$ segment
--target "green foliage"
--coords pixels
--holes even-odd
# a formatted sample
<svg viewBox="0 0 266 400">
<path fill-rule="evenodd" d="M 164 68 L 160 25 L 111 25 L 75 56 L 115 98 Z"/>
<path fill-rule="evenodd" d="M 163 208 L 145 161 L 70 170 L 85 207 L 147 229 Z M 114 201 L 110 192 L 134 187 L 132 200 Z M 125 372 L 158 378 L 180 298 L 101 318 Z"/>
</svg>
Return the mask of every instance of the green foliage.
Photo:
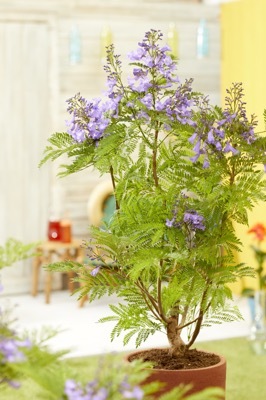
<svg viewBox="0 0 266 400">
<path fill-rule="evenodd" d="M 9 238 L 6 242 L 4 246 L 0 246 L 0 269 L 9 266 L 18 261 L 32 257 L 36 254 L 35 249 L 37 245 L 37 243 L 35 243 L 25 244 L 20 241 L 13 238 Z"/>
</svg>

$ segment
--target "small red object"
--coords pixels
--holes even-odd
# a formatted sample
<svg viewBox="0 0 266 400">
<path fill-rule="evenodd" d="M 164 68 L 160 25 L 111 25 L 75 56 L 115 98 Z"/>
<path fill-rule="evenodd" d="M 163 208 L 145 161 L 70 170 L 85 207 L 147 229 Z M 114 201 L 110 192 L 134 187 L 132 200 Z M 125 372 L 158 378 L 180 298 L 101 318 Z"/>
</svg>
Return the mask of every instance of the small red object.
<svg viewBox="0 0 266 400">
<path fill-rule="evenodd" d="M 61 240 L 60 233 L 60 221 L 50 220 L 48 224 L 48 240 L 51 241 L 59 241 Z"/>
</svg>

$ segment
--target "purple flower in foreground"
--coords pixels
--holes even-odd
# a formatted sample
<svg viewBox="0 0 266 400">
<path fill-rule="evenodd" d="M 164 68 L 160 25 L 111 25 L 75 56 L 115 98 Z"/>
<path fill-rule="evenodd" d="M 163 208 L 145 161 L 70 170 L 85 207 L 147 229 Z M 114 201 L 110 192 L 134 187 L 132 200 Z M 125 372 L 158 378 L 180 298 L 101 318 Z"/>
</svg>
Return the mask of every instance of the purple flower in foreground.
<svg viewBox="0 0 266 400">
<path fill-rule="evenodd" d="M 104 400 L 108 399 L 108 392 L 106 388 L 101 388 L 91 397 L 90 398 L 90 399 L 97 400 Z"/>
<path fill-rule="evenodd" d="M 23 352 L 19 349 L 26 348 L 28 348 L 32 345 L 28 338 L 23 341 L 21 340 L 17 340 L 13 338 L 5 338 L 7 337 L 1 338 L 0 336 L 0 355 L 3 361 L 12 363 L 19 362 L 25 360 L 25 356 Z"/>
<path fill-rule="evenodd" d="M 190 225 L 193 230 L 205 230 L 205 226 L 203 223 L 204 219 L 203 216 L 199 215 L 195 210 L 191 210 L 186 212 L 185 212 L 183 220 L 186 223 Z"/>
<path fill-rule="evenodd" d="M 4 379 L 0 379 L 0 386 L 3 382 L 3 384 L 6 383 L 11 387 L 14 389 L 18 389 L 22 386 L 21 385 L 18 381 L 10 380 L 6 378 L 2 378 Z"/>
<path fill-rule="evenodd" d="M 79 384 L 73 380 L 70 379 L 65 382 L 65 388 L 64 392 L 67 396 L 68 400 L 81 400 L 86 399 L 83 395 L 83 391 L 80 385 L 81 384 Z"/>
<path fill-rule="evenodd" d="M 81 384 L 76 382 L 70 379 L 65 382 L 65 388 L 64 392 L 67 396 L 67 400 L 106 400 L 108 397 L 108 390 L 104 387 L 99 388 L 95 388 L 95 383 L 94 381 L 90 382 L 86 385 L 86 388 L 82 388 Z"/>
<path fill-rule="evenodd" d="M 144 398 L 144 393 L 142 389 L 138 386 L 136 386 L 131 389 L 132 390 L 126 389 L 123 392 L 122 390 L 122 394 L 124 398 L 124 399 L 128 399 L 141 400 Z"/>
</svg>

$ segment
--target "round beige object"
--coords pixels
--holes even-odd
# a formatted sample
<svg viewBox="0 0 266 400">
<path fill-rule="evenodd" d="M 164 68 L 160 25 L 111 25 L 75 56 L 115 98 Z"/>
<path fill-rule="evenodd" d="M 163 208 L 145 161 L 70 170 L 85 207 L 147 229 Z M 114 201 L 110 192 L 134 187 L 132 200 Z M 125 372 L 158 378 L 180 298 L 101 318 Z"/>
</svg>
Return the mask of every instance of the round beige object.
<svg viewBox="0 0 266 400">
<path fill-rule="evenodd" d="M 106 200 L 107 200 L 109 196 L 113 194 L 113 189 L 112 182 L 110 181 L 102 181 L 104 182 L 99 183 L 92 191 L 89 198 L 87 207 L 89 223 L 92 225 L 99 226 L 101 223 L 104 213 L 103 214 L 104 204 Z"/>
</svg>

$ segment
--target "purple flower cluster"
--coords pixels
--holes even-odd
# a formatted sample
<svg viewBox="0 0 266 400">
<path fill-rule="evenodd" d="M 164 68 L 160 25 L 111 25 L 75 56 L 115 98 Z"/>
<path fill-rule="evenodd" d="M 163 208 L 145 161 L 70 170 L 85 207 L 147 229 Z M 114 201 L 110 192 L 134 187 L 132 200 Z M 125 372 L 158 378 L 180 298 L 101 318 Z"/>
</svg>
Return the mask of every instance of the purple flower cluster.
<svg viewBox="0 0 266 400">
<path fill-rule="evenodd" d="M 170 123 L 175 121 L 184 124 L 195 125 L 192 119 L 194 102 L 192 94 L 192 80 L 188 80 L 184 84 L 180 84 L 176 71 L 176 62 L 169 56 L 169 46 L 159 46 L 158 42 L 163 37 L 159 31 L 151 30 L 145 34 L 145 38 L 138 45 L 137 50 L 130 53 L 128 58 L 132 61 L 133 67 L 132 76 L 128 78 L 128 86 L 123 86 L 120 56 L 114 54 L 113 44 L 107 49 L 107 64 L 104 68 L 107 75 L 107 90 L 102 98 L 96 98 L 89 102 L 79 94 L 68 100 L 68 111 L 72 117 L 67 123 L 67 131 L 77 143 L 81 143 L 90 138 L 97 143 L 105 134 L 108 127 L 116 119 L 138 119 L 148 124 L 152 118 L 149 112 L 163 113 L 169 118 L 169 124 L 164 123 L 164 129 L 170 129 Z"/>
<path fill-rule="evenodd" d="M 190 227 L 192 231 L 201 230 L 205 230 L 204 219 L 204 217 L 199 214 L 194 210 L 186 211 L 183 216 L 183 219 L 177 221 L 177 212 L 176 209 L 173 213 L 173 217 L 170 221 L 170 219 L 166 219 L 166 226 L 170 228 L 181 228 L 184 223 Z"/>
<path fill-rule="evenodd" d="M 98 381 L 91 381 L 84 387 L 79 383 L 73 380 L 67 380 L 65 384 L 65 388 L 64 392 L 66 395 L 68 400 L 106 400 L 110 394 L 108 389 L 105 387 L 99 387 Z M 120 394 L 119 398 L 123 399 L 142 400 L 144 397 L 144 393 L 140 387 L 138 386 L 131 387 L 128 383 L 124 381 L 121 384 L 118 390 Z"/>
<path fill-rule="evenodd" d="M 78 94 L 68 100 L 69 107 L 68 108 L 68 112 L 72 115 L 72 119 L 67 122 L 68 132 L 77 143 L 83 142 L 87 139 L 91 139 L 96 142 L 102 138 L 105 132 L 106 128 L 110 125 L 111 119 L 117 112 L 119 99 L 117 98 L 113 99 L 109 97 L 105 98 L 96 98 L 89 102 Z"/>
<path fill-rule="evenodd" d="M 199 215 L 195 210 L 185 211 L 183 221 L 190 226 L 192 230 L 205 230 L 205 226 L 203 223 L 204 219 L 203 216 Z"/>
<path fill-rule="evenodd" d="M 189 143 L 194 144 L 193 150 L 195 154 L 191 159 L 194 163 L 198 160 L 200 155 L 204 155 L 204 159 L 203 168 L 209 168 L 209 154 L 215 154 L 230 153 L 235 156 L 240 153 L 242 143 L 251 144 L 256 140 L 254 129 L 258 123 L 252 115 L 250 121 L 248 120 L 245 108 L 245 104 L 242 100 L 243 94 L 243 89 L 241 83 L 235 83 L 232 88 L 227 90 L 228 95 L 226 98 L 226 108 L 218 115 L 210 112 L 210 107 L 206 98 L 203 101 L 199 108 L 197 124 L 197 129 L 189 139 Z"/>
<path fill-rule="evenodd" d="M 167 95 L 165 89 L 172 88 L 177 83 L 179 83 L 179 79 L 176 74 L 176 62 L 172 60 L 169 54 L 170 47 L 166 46 L 161 47 L 156 43 L 162 38 L 162 34 L 158 31 L 151 30 L 145 34 L 144 40 L 138 45 L 138 49 L 128 54 L 130 60 L 137 63 L 137 67 L 133 68 L 133 76 L 128 78 L 129 88 L 134 92 L 140 93 L 138 99 L 147 109 L 159 112 L 164 112 L 172 121 L 176 120 L 183 124 L 189 124 L 193 125 L 195 123 L 191 120 L 192 112 L 192 107 L 194 103 L 191 98 L 191 88 L 192 80 L 187 81 L 184 85 L 178 85 L 176 89 Z M 148 121 L 147 113 L 142 110 L 138 115 L 139 118 L 145 117 Z"/>
</svg>

